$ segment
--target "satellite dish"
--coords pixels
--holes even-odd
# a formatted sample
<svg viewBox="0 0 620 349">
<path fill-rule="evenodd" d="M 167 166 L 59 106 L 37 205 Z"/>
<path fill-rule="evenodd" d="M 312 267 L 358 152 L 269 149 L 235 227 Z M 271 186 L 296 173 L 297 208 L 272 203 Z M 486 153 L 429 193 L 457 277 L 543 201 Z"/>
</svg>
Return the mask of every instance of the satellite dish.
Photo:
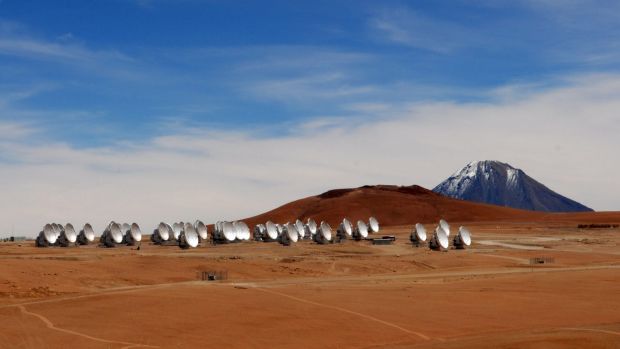
<svg viewBox="0 0 620 349">
<path fill-rule="evenodd" d="M 274 241 L 278 239 L 279 235 L 277 225 L 270 221 L 266 221 L 265 227 L 266 235 L 264 235 L 263 239 L 267 238 L 267 241 Z"/>
<path fill-rule="evenodd" d="M 469 230 L 465 227 L 461 226 L 458 233 L 454 238 L 453 241 L 453 245 L 458 249 L 463 249 L 466 247 L 471 245 L 471 234 Z"/>
<path fill-rule="evenodd" d="M 293 244 L 297 242 L 299 238 L 299 234 L 296 229 L 295 225 L 290 223 L 288 223 L 284 225 L 283 229 L 283 233 L 280 237 L 281 243 L 284 245 L 289 245 Z"/>
<path fill-rule="evenodd" d="M 353 233 L 353 228 L 351 222 L 346 218 L 344 218 L 340 224 L 338 230 L 337 229 L 337 234 L 340 239 L 346 239 L 347 237 L 351 237 Z"/>
<path fill-rule="evenodd" d="M 173 232 L 173 236 L 174 240 L 178 240 L 181 233 L 184 229 L 184 224 L 181 222 L 176 222 L 175 224 L 174 222 L 172 228 Z"/>
<path fill-rule="evenodd" d="M 379 224 L 378 220 L 374 217 L 370 217 L 369 220 L 368 226 L 369 230 L 369 233 L 373 233 L 374 234 L 379 232 Z"/>
<path fill-rule="evenodd" d="M 247 241 L 250 240 L 251 236 L 250 230 L 248 226 L 245 222 L 241 221 L 236 221 L 236 226 L 239 231 L 238 233 L 240 237 L 240 240 L 245 241 L 243 240 Z"/>
<path fill-rule="evenodd" d="M 123 238 L 122 229 L 121 231 L 121 226 L 117 224 L 115 224 L 111 226 L 110 234 L 114 242 L 117 243 L 117 244 L 122 242 Z"/>
<path fill-rule="evenodd" d="M 56 223 L 52 223 L 52 226 L 54 230 L 56 237 L 57 240 L 61 235 L 62 233 L 62 226 Z"/>
<path fill-rule="evenodd" d="M 158 226 L 157 230 L 157 234 L 160 240 L 163 241 L 168 241 L 173 233 L 172 228 L 171 226 L 164 222 L 161 222 Z"/>
<path fill-rule="evenodd" d="M 58 237 L 54 228 L 51 224 L 46 224 L 44 227 L 43 232 L 46 242 L 50 245 L 52 245 L 56 243 Z"/>
<path fill-rule="evenodd" d="M 283 225 L 279 224 L 276 224 L 277 232 L 278 232 L 278 236 L 281 236 L 282 235 L 284 230 Z"/>
<path fill-rule="evenodd" d="M 426 241 L 427 237 L 427 233 L 425 228 L 422 224 L 418 223 L 414 226 L 414 228 L 410 236 L 410 241 L 417 246 L 419 246 L 420 242 L 422 242 Z"/>
<path fill-rule="evenodd" d="M 297 219 L 295 223 L 295 226 L 297 231 L 299 235 L 299 238 L 302 239 L 305 237 L 305 227 L 302 221 L 298 219 Z"/>
<path fill-rule="evenodd" d="M 202 221 L 198 220 L 194 223 L 194 227 L 199 237 L 203 240 L 207 240 L 208 238 L 208 231 L 207 227 Z"/>
<path fill-rule="evenodd" d="M 235 222 L 232 222 L 234 229 L 236 237 L 236 240 L 240 240 L 238 241 L 244 240 L 244 233 L 242 228 L 239 222 L 237 221 L 233 221 Z"/>
<path fill-rule="evenodd" d="M 364 221 L 358 220 L 357 222 L 357 226 L 355 230 L 354 235 L 355 239 L 358 240 L 364 239 L 368 237 L 368 227 Z"/>
<path fill-rule="evenodd" d="M 138 224 L 136 223 L 132 223 L 128 231 L 126 232 L 125 237 L 126 242 L 130 245 L 135 245 L 136 242 L 140 242 L 142 238 L 142 233 L 140 228 Z"/>
<path fill-rule="evenodd" d="M 199 236 L 196 230 L 192 224 L 186 223 L 182 232 L 179 237 L 179 246 L 184 249 L 192 248 L 196 248 L 199 243 Z"/>
<path fill-rule="evenodd" d="M 431 249 L 440 250 L 444 250 L 448 249 L 449 245 L 448 235 L 446 233 L 441 226 L 437 226 L 439 227 L 436 227 L 434 235 L 432 239 L 430 240 L 429 245 Z"/>
<path fill-rule="evenodd" d="M 236 236 L 236 232 L 235 228 L 231 222 L 223 222 L 222 225 L 222 234 L 224 238 L 227 242 L 232 242 L 235 240 Z"/>
<path fill-rule="evenodd" d="M 114 247 L 118 244 L 123 243 L 123 235 L 121 225 L 117 224 L 118 223 L 111 222 L 106 229 L 101 237 L 101 240 L 106 247 Z"/>
<path fill-rule="evenodd" d="M 322 221 L 318 230 L 314 237 L 315 242 L 319 243 L 320 244 L 326 244 L 331 242 L 332 238 L 332 229 L 330 225 L 326 222 Z"/>
<path fill-rule="evenodd" d="M 86 223 L 78 235 L 77 240 L 78 244 L 85 245 L 89 243 L 89 242 L 93 242 L 95 238 L 95 234 L 94 230 L 90 224 Z"/>
<path fill-rule="evenodd" d="M 63 246 L 67 246 L 76 242 L 77 240 L 77 234 L 72 224 L 68 223 L 64 227 L 61 239 L 64 243 Z"/>
<path fill-rule="evenodd" d="M 306 234 L 310 236 L 312 236 L 316 235 L 318 229 L 317 224 L 313 219 L 309 218 L 305 226 Z"/>
<path fill-rule="evenodd" d="M 444 231 L 449 238 L 450 235 L 450 227 L 447 221 L 443 219 L 440 219 L 439 224 L 439 225 Z"/>
</svg>

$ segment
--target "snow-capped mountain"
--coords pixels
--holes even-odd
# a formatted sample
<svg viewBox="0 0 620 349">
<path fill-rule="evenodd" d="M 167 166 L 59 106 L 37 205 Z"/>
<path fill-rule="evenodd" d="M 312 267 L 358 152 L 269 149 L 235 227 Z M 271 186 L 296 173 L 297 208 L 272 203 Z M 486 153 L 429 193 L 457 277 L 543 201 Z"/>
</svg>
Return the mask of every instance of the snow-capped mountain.
<svg viewBox="0 0 620 349">
<path fill-rule="evenodd" d="M 530 177 L 521 170 L 500 161 L 476 161 L 472 162 L 435 187 L 432 191 L 446 196 L 459 199 L 529 210 L 553 212 L 568 212 L 591 211 L 593 210 L 577 202 L 558 194 Z"/>
</svg>

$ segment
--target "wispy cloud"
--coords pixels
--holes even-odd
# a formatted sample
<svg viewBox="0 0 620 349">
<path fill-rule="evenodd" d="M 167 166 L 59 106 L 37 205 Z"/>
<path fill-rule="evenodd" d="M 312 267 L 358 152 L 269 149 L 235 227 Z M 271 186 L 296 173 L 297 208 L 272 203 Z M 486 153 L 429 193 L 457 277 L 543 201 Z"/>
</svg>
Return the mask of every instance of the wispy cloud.
<svg viewBox="0 0 620 349">
<path fill-rule="evenodd" d="M 442 102 L 393 105 L 391 109 L 376 105 L 358 105 L 360 112 L 381 114 L 382 118 L 374 118 L 352 124 L 337 118 L 320 118 L 298 125 L 290 134 L 279 136 L 258 135 L 252 131 L 230 131 L 207 128 L 179 129 L 164 136 L 131 141 L 121 144 L 81 149 L 56 140 L 41 144 L 29 142 L 27 126 L 2 125 L 6 129 L 25 129 L 20 137 L 0 143 L 0 153 L 4 154 L 0 175 L 0 192 L 13 199 L 0 202 L 0 209 L 6 218 L 0 224 L 0 233 L 6 233 L 13 224 L 18 233 L 34 234 L 47 221 L 93 222 L 99 229 L 109 220 L 138 221 L 148 230 L 162 220 L 190 220 L 199 217 L 208 221 L 238 218 L 255 214 L 291 200 L 332 188 L 378 183 L 411 184 L 415 183 L 431 187 L 468 161 L 478 159 L 499 159 L 520 167 L 555 190 L 598 209 L 617 209 L 617 186 L 610 174 L 620 171 L 615 159 L 619 148 L 620 118 L 616 112 L 620 107 L 620 75 L 599 75 L 570 78 L 565 85 L 522 96 L 515 88 L 518 98 L 502 98 L 493 102 L 477 103 Z"/>
<path fill-rule="evenodd" d="M 478 34 L 468 28 L 453 22 L 432 18 L 406 8 L 398 8 L 396 9 L 384 9 L 379 11 L 370 19 L 369 23 L 372 29 L 376 32 L 378 36 L 390 42 L 420 49 L 428 50 L 440 53 L 446 53 L 475 44 L 480 43 L 480 38 Z"/>
</svg>

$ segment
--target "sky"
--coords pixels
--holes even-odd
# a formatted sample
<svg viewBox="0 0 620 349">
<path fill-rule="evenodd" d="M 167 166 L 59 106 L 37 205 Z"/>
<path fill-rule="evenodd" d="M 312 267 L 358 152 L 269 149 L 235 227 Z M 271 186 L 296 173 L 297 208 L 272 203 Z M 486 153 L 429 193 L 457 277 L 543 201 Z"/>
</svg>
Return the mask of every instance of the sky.
<svg viewBox="0 0 620 349">
<path fill-rule="evenodd" d="M 619 158 L 620 140 L 620 2 L 573 0 L 482 0 L 376 1 L 95 0 L 55 1 L 0 0 L 0 194 L 0 235 L 36 235 L 47 222 L 91 223 L 100 231 L 109 220 L 140 223 L 147 232 L 159 222 L 233 220 L 258 214 L 290 201 L 336 188 L 374 184 L 421 185 L 430 189 L 472 160 L 499 160 L 519 168 L 552 189 L 597 210 L 620 210 Z"/>
</svg>

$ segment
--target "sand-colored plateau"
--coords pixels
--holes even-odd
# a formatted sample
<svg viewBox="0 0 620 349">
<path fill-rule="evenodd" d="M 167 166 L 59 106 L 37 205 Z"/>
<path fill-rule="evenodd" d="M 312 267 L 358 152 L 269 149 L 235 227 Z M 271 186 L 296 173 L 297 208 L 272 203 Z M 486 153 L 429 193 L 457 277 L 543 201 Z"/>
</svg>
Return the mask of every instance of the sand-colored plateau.
<svg viewBox="0 0 620 349">
<path fill-rule="evenodd" d="M 398 237 L 394 245 L 375 246 L 366 241 L 347 241 L 341 244 L 318 245 L 306 240 L 288 248 L 275 243 L 251 242 L 202 247 L 190 250 L 144 243 L 139 251 L 128 247 L 106 249 L 93 246 L 70 248 L 35 248 L 30 242 L 0 244 L 0 348 L 356 348 L 619 348 L 620 344 L 620 233 L 618 229 L 577 229 L 573 216 L 563 222 L 467 222 L 475 240 L 470 249 L 438 252 L 412 247 L 408 240 L 410 225 L 383 227 L 382 233 Z M 227 281 L 203 281 L 196 278 L 200 271 L 228 271 Z M 537 257 L 552 258 L 552 263 L 532 265 L 529 259 Z M 616 220 L 619 215 L 609 213 L 603 221 Z"/>
</svg>

